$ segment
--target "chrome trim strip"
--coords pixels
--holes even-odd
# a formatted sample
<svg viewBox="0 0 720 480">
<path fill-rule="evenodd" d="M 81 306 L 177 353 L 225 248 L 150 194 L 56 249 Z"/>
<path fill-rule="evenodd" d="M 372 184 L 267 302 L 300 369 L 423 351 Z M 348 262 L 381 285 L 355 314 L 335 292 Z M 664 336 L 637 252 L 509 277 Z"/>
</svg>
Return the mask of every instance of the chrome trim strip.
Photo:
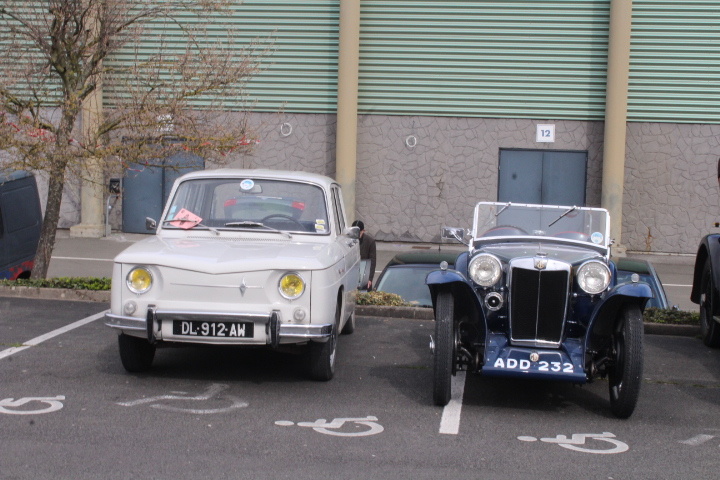
<svg viewBox="0 0 720 480">
<path fill-rule="evenodd" d="M 235 313 L 227 312 L 210 312 L 190 311 L 156 310 L 155 314 L 158 320 L 184 320 L 188 321 L 193 320 L 204 321 L 249 321 L 255 323 L 267 324 L 271 316 L 270 314 Z"/>
<path fill-rule="evenodd" d="M 333 324 L 321 324 L 317 325 L 313 324 L 306 325 L 300 324 L 280 324 L 280 338 L 287 338 L 310 339 L 329 339 L 332 334 L 333 328 Z"/>
<path fill-rule="evenodd" d="M 110 313 L 106 313 L 105 318 L 105 325 L 109 327 L 124 330 L 147 331 L 147 323 L 145 318 L 141 318 L 118 315 Z"/>
</svg>

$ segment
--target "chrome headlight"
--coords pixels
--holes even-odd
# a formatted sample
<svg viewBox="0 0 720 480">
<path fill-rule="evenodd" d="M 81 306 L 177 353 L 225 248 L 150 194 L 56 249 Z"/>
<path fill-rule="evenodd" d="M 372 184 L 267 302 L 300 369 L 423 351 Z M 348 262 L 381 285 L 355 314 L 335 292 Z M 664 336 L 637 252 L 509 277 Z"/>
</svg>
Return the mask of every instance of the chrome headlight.
<svg viewBox="0 0 720 480">
<path fill-rule="evenodd" d="M 597 261 L 588 261 L 579 267 L 577 274 L 578 283 L 581 289 L 590 294 L 598 294 L 606 290 L 610 284 L 611 276 L 610 269 L 605 263 Z"/>
<path fill-rule="evenodd" d="M 480 254 L 472 259 L 469 264 L 468 269 L 469 276 L 474 282 L 483 287 L 488 287 L 492 286 L 498 282 L 502 275 L 502 265 L 499 259 L 493 255 L 489 254 Z"/>
<path fill-rule="evenodd" d="M 152 287 L 153 279 L 151 272 L 146 267 L 134 267 L 128 274 L 126 278 L 126 283 L 129 290 L 134 293 L 139 294 L 145 293 Z"/>
<path fill-rule="evenodd" d="M 305 281 L 296 273 L 292 272 L 284 274 L 279 282 L 278 287 L 279 293 L 285 298 L 291 300 L 299 298 L 303 293 L 305 289 Z"/>
</svg>

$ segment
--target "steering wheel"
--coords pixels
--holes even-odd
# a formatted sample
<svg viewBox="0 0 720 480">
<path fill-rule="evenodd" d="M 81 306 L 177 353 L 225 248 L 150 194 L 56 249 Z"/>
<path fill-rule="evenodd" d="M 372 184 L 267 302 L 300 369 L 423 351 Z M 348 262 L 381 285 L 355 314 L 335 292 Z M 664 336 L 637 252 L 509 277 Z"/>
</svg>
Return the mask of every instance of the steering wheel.
<svg viewBox="0 0 720 480">
<path fill-rule="evenodd" d="M 527 232 L 520 228 L 508 225 L 501 225 L 492 228 L 487 231 L 480 236 L 484 237 L 489 236 L 521 236 L 528 235 Z"/>
<path fill-rule="evenodd" d="M 278 218 L 284 221 L 290 222 L 298 226 L 302 230 L 306 230 L 304 225 L 303 225 L 298 221 L 290 216 L 282 214 L 271 214 L 259 220 L 261 221 L 259 222 L 265 224 L 267 220 L 274 218 Z"/>
</svg>

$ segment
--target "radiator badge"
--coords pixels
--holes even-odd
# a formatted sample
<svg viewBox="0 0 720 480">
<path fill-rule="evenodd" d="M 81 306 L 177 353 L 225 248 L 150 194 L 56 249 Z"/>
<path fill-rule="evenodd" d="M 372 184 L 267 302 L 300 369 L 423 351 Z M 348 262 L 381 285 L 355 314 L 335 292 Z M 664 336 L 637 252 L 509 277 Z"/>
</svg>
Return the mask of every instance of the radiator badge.
<svg viewBox="0 0 720 480">
<path fill-rule="evenodd" d="M 539 270 L 543 270 L 547 268 L 548 261 L 546 257 L 544 256 L 539 256 L 534 258 L 534 265 L 535 269 Z"/>
</svg>

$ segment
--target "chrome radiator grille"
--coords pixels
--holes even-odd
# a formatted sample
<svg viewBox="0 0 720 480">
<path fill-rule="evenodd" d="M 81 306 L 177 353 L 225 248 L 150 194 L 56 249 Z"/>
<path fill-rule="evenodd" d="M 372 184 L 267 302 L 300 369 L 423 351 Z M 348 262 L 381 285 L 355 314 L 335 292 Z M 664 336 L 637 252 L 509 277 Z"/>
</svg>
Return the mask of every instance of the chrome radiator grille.
<svg viewBox="0 0 720 480">
<path fill-rule="evenodd" d="M 532 265 L 524 265 L 522 260 L 516 265 L 511 263 L 510 278 L 510 310 L 509 315 L 510 323 L 511 343 L 518 345 L 544 347 L 558 346 L 562 339 L 566 315 L 570 272 L 570 265 L 554 263 L 561 268 L 539 270 L 534 268 L 524 268 Z"/>
</svg>

